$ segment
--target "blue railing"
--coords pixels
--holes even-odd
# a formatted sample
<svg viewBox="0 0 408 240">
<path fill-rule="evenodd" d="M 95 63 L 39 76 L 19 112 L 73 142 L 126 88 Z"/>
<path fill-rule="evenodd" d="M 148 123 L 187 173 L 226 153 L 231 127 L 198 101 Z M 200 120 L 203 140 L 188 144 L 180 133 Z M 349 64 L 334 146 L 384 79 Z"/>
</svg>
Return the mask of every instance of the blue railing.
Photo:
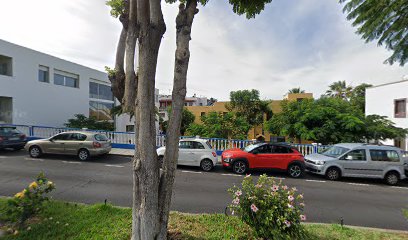
<svg viewBox="0 0 408 240">
<path fill-rule="evenodd" d="M 37 126 L 27 125 L 20 125 L 0 124 L 1 125 L 13 126 L 27 135 L 28 139 L 37 139 L 48 138 L 62 132 L 79 130 L 84 131 L 83 129 L 60 127 Z M 104 134 L 109 138 L 114 148 L 134 149 L 135 145 L 134 132 L 119 132 L 99 130 L 85 130 L 85 131 L 96 132 Z M 221 138 L 203 138 L 207 139 L 212 146 L 217 152 L 220 155 L 224 150 L 232 148 L 243 148 L 249 145 L 254 143 L 254 141 L 248 140 L 223 139 Z M 315 153 L 327 148 L 328 146 L 317 145 L 307 144 L 291 144 L 295 147 L 304 155 Z M 160 147 L 165 145 L 165 135 L 156 135 L 156 146 Z M 194 137 L 188 137 L 184 136 L 180 138 L 196 138 Z"/>
</svg>

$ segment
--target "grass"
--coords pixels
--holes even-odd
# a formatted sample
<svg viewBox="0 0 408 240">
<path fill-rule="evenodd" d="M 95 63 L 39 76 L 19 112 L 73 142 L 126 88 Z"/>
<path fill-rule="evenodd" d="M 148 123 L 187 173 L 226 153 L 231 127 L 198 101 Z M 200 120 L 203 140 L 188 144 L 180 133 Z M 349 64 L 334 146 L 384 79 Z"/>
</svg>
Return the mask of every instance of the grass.
<svg viewBox="0 0 408 240">
<path fill-rule="evenodd" d="M 52 201 L 47 204 L 45 209 L 38 218 L 32 220 L 28 223 L 31 230 L 23 229 L 16 235 L 9 235 L 3 238 L 4 240 L 13 239 L 88 239 L 130 239 L 131 227 L 131 209 L 127 208 L 120 208 L 102 204 L 88 205 L 59 202 L 60 201 Z M 255 239 L 250 228 L 246 225 L 240 222 L 238 218 L 234 217 L 227 217 L 221 214 L 203 214 L 195 215 L 172 212 L 170 217 L 169 230 L 170 239 L 175 240 L 181 240 L 190 239 L 194 240 L 209 239 Z M 408 234 L 387 232 L 363 229 L 343 228 L 337 225 L 312 224 L 305 226 L 310 235 L 311 239 L 321 240 L 352 239 L 408 239 Z M 4 214 L 6 207 L 6 199 L 0 199 L 0 223 L 6 220 Z"/>
</svg>

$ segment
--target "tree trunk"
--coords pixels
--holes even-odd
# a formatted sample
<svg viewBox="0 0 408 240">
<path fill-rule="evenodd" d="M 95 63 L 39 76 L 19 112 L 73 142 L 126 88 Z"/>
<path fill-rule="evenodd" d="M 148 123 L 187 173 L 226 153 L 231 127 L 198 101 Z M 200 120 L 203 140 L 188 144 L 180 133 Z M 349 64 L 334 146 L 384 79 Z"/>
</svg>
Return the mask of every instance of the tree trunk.
<svg viewBox="0 0 408 240">
<path fill-rule="evenodd" d="M 172 109 L 166 134 L 166 149 L 164 159 L 163 170 L 160 177 L 159 198 L 160 230 L 159 239 L 167 239 L 167 228 L 173 187 L 178 156 L 178 147 L 182 117 L 182 113 L 186 94 L 186 85 L 187 73 L 190 55 L 189 47 L 189 43 L 191 39 L 191 29 L 195 13 L 198 13 L 197 4 L 197 0 L 188 0 L 186 6 L 180 3 L 179 12 L 176 19 L 176 27 L 177 31 L 176 42 L 177 48 L 175 54 L 175 62 L 173 86 L 172 97 Z"/>
<path fill-rule="evenodd" d="M 137 12 L 139 29 L 139 61 L 138 82 L 136 104 L 136 149 L 133 167 L 133 178 L 134 182 L 133 191 L 133 204 L 132 215 L 133 219 L 132 230 L 132 240 L 151 240 L 158 239 L 160 227 L 159 204 L 159 165 L 157 160 L 156 147 L 155 114 L 154 96 L 155 92 L 155 79 L 158 53 L 162 37 L 165 31 L 165 25 L 161 9 L 160 0 L 137 0 Z"/>
</svg>

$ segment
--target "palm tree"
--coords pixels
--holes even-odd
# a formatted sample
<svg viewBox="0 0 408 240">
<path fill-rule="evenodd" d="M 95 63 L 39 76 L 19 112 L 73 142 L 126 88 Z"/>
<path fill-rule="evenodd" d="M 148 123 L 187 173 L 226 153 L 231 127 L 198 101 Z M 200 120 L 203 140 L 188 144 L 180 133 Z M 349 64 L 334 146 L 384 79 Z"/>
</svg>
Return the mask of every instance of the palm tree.
<svg viewBox="0 0 408 240">
<path fill-rule="evenodd" d="M 347 100 L 351 97 L 353 89 L 351 86 L 347 86 L 346 83 L 346 81 L 342 80 L 344 81 L 339 81 L 335 82 L 330 85 L 329 86 L 329 90 L 326 91 L 325 95 L 330 97 L 334 97 L 341 98 Z"/>
<path fill-rule="evenodd" d="M 305 93 L 305 90 L 301 90 L 301 88 L 299 87 L 297 88 L 293 88 L 288 91 L 288 94 L 299 93 Z"/>
</svg>

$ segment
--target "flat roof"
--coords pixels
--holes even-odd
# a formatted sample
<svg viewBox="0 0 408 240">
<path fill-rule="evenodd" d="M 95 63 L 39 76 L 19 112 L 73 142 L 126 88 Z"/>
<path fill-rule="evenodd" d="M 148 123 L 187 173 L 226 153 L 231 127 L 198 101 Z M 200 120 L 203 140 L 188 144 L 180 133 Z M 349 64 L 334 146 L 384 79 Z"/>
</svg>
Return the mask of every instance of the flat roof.
<svg viewBox="0 0 408 240">
<path fill-rule="evenodd" d="M 404 82 L 408 82 L 408 79 L 403 79 L 398 81 L 386 83 L 377 85 L 376 86 L 368 87 L 367 89 L 375 88 L 389 85 L 400 83 Z"/>
</svg>

